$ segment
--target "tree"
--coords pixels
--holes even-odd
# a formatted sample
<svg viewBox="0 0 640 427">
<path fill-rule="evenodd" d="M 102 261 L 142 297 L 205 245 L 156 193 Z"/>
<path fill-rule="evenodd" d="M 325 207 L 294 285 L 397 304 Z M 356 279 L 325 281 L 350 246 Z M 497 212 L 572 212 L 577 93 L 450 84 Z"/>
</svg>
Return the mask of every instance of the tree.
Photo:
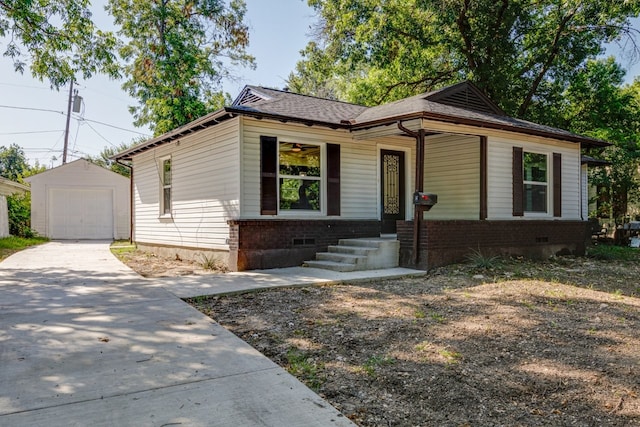
<svg viewBox="0 0 640 427">
<path fill-rule="evenodd" d="M 144 138 L 140 138 L 129 143 L 122 143 L 116 147 L 104 147 L 98 156 L 88 158 L 88 160 L 95 164 L 120 174 L 126 177 L 130 177 L 131 170 L 130 168 L 112 160 L 113 156 L 120 152 L 128 149 L 139 143 L 144 142 Z"/>
<path fill-rule="evenodd" d="M 557 117 L 555 125 L 576 132 L 611 142 L 613 145 L 600 152 L 592 154 L 609 162 L 610 167 L 591 169 L 590 182 L 605 193 L 598 195 L 604 198 L 609 206 L 608 213 L 618 224 L 628 215 L 630 202 L 636 202 L 639 195 L 640 177 L 638 173 L 640 165 L 640 92 L 640 82 L 636 81 L 633 85 L 623 86 L 625 71 L 611 58 L 600 60 L 590 60 L 577 70 L 576 75 L 558 103 L 549 113 Z"/>
<path fill-rule="evenodd" d="M 354 102 L 370 105 L 401 98 L 465 79 L 472 80 L 509 114 L 526 118 L 533 110 L 546 108 L 548 99 L 554 101 L 566 88 L 580 66 L 601 53 L 603 44 L 630 36 L 634 33 L 628 18 L 640 14 L 640 5 L 637 1 L 609 0 L 593 0 L 588 2 L 579 0 L 544 0 L 533 2 L 526 0 L 365 0 L 307 0 L 320 16 L 317 45 L 322 50 L 310 49 L 302 52 L 304 57 L 290 83 L 314 90 L 315 86 L 302 84 L 307 76 L 304 72 L 331 64 L 330 76 L 337 75 L 341 80 L 339 97 Z"/>
<path fill-rule="evenodd" d="M 138 100 L 138 105 L 131 108 L 136 125 L 149 125 L 156 135 L 169 131 L 199 117 L 216 108 L 227 99 L 219 90 L 222 79 L 230 76 L 230 67 L 238 65 L 253 65 L 253 58 L 245 52 L 248 42 L 248 28 L 243 22 L 246 8 L 243 0 L 232 0 L 228 6 L 221 0 L 110 0 L 107 9 L 121 27 L 119 34 L 128 41 L 119 51 L 126 63 L 123 69 L 128 78 L 122 87 Z"/>
<path fill-rule="evenodd" d="M 8 148 L 4 146 L 0 147 L 0 176 L 16 182 L 21 182 L 24 177 L 28 176 L 28 172 L 30 171 L 30 167 L 28 163 L 23 149 L 16 144 L 11 144 Z"/>
<path fill-rule="evenodd" d="M 114 77 L 119 75 L 115 53 L 116 39 L 112 33 L 100 31 L 91 20 L 90 0 L 51 0 L 47 1 L 17 0 L 0 0 L 0 37 L 8 39 L 3 54 L 13 60 L 15 70 L 23 73 L 28 61 L 32 75 L 41 80 L 48 79 L 52 87 L 59 88 L 78 75 L 82 75 L 85 79 L 100 71 Z"/>
<path fill-rule="evenodd" d="M 4 146 L 0 147 L 0 176 L 18 182 L 23 182 L 23 178 L 34 174 L 43 171 L 44 167 L 37 164 L 33 167 L 28 164 L 25 154 L 22 148 L 15 144 L 11 144 L 8 148 Z M 23 194 L 15 194 L 7 197 L 7 203 L 9 226 L 9 230 L 10 234 L 22 237 L 33 237 L 34 233 L 30 228 L 30 219 L 31 205 L 30 192 Z"/>
</svg>

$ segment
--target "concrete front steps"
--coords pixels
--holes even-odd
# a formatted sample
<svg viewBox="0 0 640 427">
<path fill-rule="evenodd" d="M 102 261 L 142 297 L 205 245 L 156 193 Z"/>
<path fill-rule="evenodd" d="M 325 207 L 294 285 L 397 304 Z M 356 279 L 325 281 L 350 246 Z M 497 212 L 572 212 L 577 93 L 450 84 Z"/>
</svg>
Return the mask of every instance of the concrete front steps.
<svg viewBox="0 0 640 427">
<path fill-rule="evenodd" d="M 394 238 L 375 237 L 367 238 L 340 239 L 337 245 L 328 247 L 328 252 L 316 253 L 316 260 L 305 261 L 305 265 L 309 267 L 325 269 L 334 271 L 345 272 L 391 268 L 399 266 L 399 252 L 400 242 Z"/>
</svg>

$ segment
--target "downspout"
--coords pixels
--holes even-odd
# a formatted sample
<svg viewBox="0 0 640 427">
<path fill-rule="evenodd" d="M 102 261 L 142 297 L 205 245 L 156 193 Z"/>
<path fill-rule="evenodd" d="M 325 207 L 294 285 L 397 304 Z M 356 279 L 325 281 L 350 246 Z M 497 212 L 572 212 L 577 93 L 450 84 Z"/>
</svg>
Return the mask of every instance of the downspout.
<svg viewBox="0 0 640 427">
<path fill-rule="evenodd" d="M 121 162 L 119 159 L 116 159 L 116 163 L 120 165 L 129 169 L 130 171 L 130 195 L 129 200 L 130 208 L 129 223 L 130 221 L 129 242 L 133 244 L 133 228 L 134 224 L 133 219 L 133 179 L 134 171 L 132 166 Z"/>
<path fill-rule="evenodd" d="M 397 121 L 397 125 L 400 130 L 406 134 L 416 139 L 415 191 L 422 192 L 424 185 L 424 148 L 425 130 L 420 128 L 418 132 L 412 131 L 404 127 L 401 121 Z M 420 223 L 422 220 L 422 207 L 418 205 L 414 204 L 414 216 L 413 239 L 413 259 L 414 265 L 418 265 L 419 255 Z"/>
</svg>

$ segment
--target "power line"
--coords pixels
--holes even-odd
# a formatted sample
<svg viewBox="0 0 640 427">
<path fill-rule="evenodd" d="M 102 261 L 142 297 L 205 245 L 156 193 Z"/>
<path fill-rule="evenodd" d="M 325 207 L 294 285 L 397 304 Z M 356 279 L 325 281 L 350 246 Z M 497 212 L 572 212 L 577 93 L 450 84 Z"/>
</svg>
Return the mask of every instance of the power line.
<svg viewBox="0 0 640 427">
<path fill-rule="evenodd" d="M 150 137 L 150 135 L 143 133 L 124 128 L 113 125 L 98 121 L 84 118 L 76 118 L 81 121 L 85 121 L 99 124 L 117 129 L 129 132 L 138 134 L 146 137 Z"/>
<path fill-rule="evenodd" d="M 80 117 L 75 117 L 77 120 L 91 122 L 99 124 L 124 131 L 141 135 L 147 137 L 151 135 L 140 132 L 106 123 L 99 121 L 89 119 Z M 64 116 L 67 116 L 64 112 L 56 110 L 30 107 L 24 107 L 5 105 L 0 105 L 0 108 L 4 108 L 22 110 L 27 110 L 49 112 L 58 113 Z"/>
<path fill-rule="evenodd" d="M 33 131 L 13 132 L 1 132 L 0 135 L 15 135 L 30 134 L 49 133 L 61 132 L 64 130 L 44 130 L 40 131 Z"/>
<path fill-rule="evenodd" d="M 111 142 L 97 131 L 91 124 L 87 122 L 87 126 L 92 130 L 101 138 L 106 142 L 115 148 L 119 148 L 116 145 Z"/>
<path fill-rule="evenodd" d="M 28 107 L 23 107 L 4 105 L 0 105 L 0 108 L 5 108 L 23 110 L 41 111 L 58 113 L 63 115 L 67 115 L 64 112 L 56 110 L 38 108 Z"/>
</svg>

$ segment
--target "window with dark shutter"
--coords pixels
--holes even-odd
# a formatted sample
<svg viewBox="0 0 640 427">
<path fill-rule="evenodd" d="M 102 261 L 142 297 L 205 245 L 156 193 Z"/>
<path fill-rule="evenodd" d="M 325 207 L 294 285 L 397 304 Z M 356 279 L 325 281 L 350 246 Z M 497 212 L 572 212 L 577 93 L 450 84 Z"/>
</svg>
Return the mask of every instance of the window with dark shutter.
<svg viewBox="0 0 640 427">
<path fill-rule="evenodd" d="M 560 153 L 553 153 L 553 213 L 554 217 L 562 217 L 562 168 L 561 170 L 562 157 Z"/>
<path fill-rule="evenodd" d="M 336 144 L 327 144 L 326 153 L 327 151 L 327 215 L 338 216 L 340 215 L 341 198 L 340 193 L 340 145 Z"/>
<path fill-rule="evenodd" d="M 260 183 L 261 205 L 261 215 L 276 215 L 278 202 L 277 197 L 277 170 L 278 166 L 277 149 L 277 138 L 266 136 L 260 136 L 261 153 L 260 160 L 261 181 Z"/>
<path fill-rule="evenodd" d="M 513 189 L 513 216 L 524 216 L 523 182 L 523 151 L 522 147 L 513 147 L 512 187 Z"/>
</svg>

